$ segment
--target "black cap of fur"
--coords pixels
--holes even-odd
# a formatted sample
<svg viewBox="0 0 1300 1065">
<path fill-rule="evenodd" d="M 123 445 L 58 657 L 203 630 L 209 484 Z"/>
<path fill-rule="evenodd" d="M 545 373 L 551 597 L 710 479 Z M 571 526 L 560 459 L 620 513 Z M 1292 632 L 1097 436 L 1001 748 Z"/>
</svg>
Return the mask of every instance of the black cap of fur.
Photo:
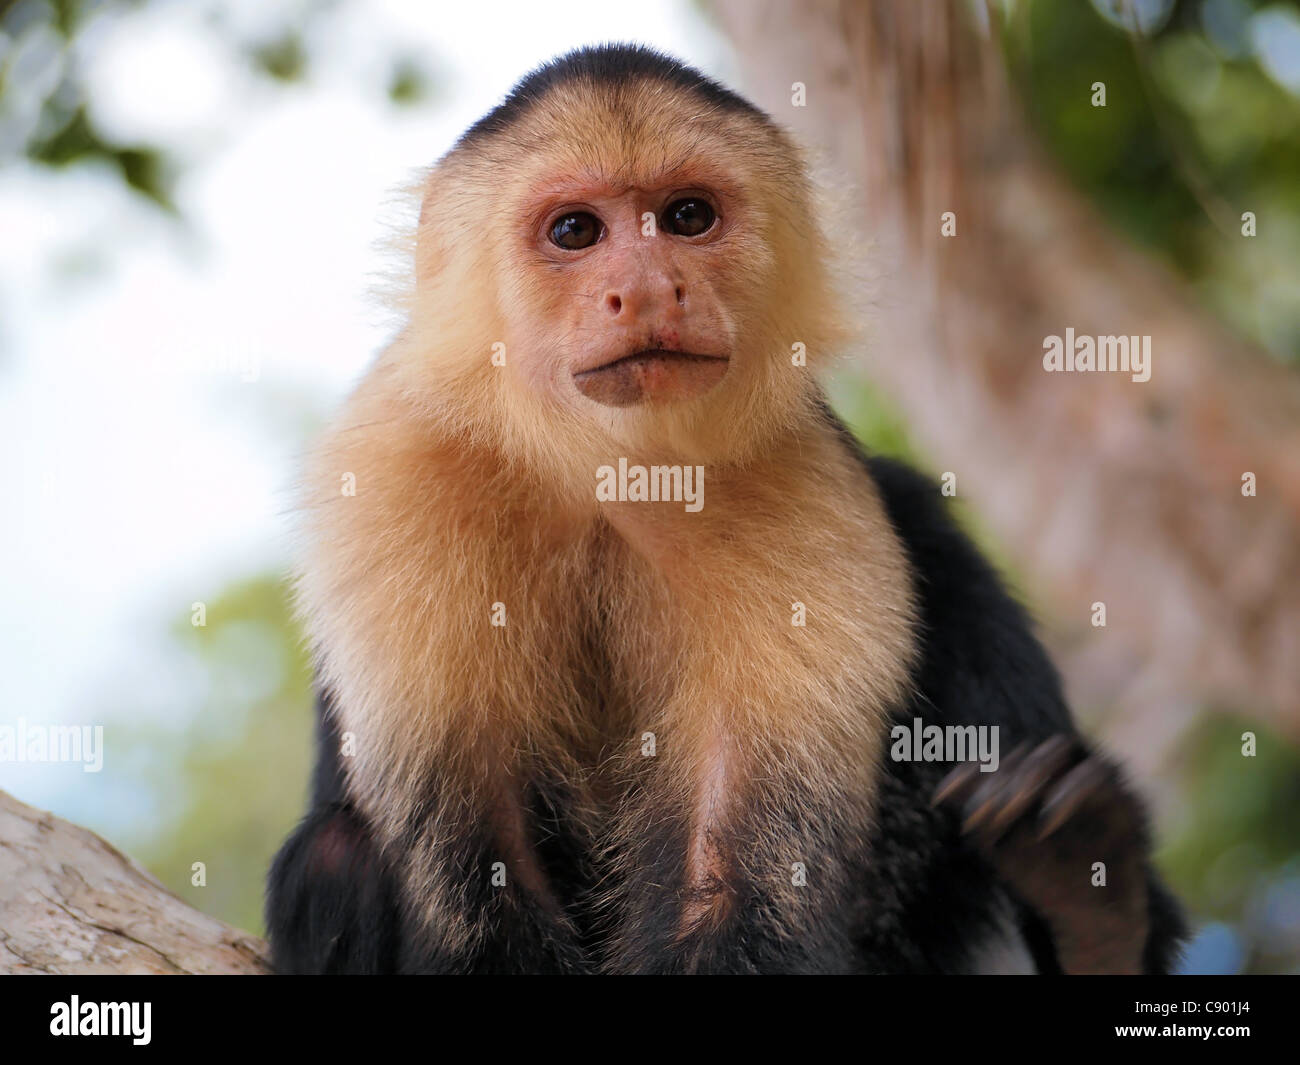
<svg viewBox="0 0 1300 1065">
<path fill-rule="evenodd" d="M 723 110 L 743 114 L 767 124 L 769 120 L 767 115 L 742 97 L 691 67 L 654 49 L 634 44 L 603 44 L 579 48 L 545 63 L 519 80 L 501 103 L 471 126 L 457 141 L 455 149 L 467 147 L 485 138 L 509 129 L 522 119 L 529 109 L 560 85 L 576 81 L 612 85 L 624 84 L 640 79 L 653 79 L 695 95 L 707 103 Z"/>
</svg>

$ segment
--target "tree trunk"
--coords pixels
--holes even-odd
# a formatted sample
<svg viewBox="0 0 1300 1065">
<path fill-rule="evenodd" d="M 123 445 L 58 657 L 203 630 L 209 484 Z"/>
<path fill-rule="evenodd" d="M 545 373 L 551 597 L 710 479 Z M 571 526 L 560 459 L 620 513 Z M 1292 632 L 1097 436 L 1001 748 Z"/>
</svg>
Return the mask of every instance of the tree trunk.
<svg viewBox="0 0 1300 1065">
<path fill-rule="evenodd" d="M 936 0 L 715 1 L 714 6 L 737 46 L 752 97 L 857 184 L 849 198 L 880 274 L 866 372 L 897 406 L 933 470 L 955 472 L 958 491 L 1009 550 L 1034 602 L 1052 615 L 1052 641 L 1075 703 L 1094 717 L 1106 709 L 1111 739 L 1138 764 L 1153 762 L 1200 706 L 1217 704 L 1247 711 L 1294 736 L 1300 729 L 1300 382 L 1191 303 L 1184 287 L 1112 232 L 1037 150 L 1008 88 L 996 23 L 980 25 L 982 6 Z M 1145 384 L 1118 373 L 1046 373 L 1042 365 L 1044 338 L 1069 328 L 1086 335 L 1151 335 L 1152 375 Z M 941 237 L 941 214 L 956 214 L 957 236 Z M 1106 603 L 1107 627 L 1091 627 L 1094 602 Z M 1242 474 L 1257 476 L 1258 497 L 1242 496 Z M 795 82 L 806 85 L 806 107 L 791 105 Z"/>
<path fill-rule="evenodd" d="M 23 804 L 0 791 L 0 974 L 255 974 L 269 972 L 266 944 L 192 908 L 169 892 L 145 870 L 91 832 Z"/>
</svg>

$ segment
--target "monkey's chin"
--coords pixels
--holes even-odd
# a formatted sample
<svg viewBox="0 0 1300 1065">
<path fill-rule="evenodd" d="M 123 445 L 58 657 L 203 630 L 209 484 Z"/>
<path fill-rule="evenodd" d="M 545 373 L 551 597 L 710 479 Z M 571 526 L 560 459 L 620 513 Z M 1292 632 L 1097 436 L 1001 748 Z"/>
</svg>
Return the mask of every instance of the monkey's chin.
<svg viewBox="0 0 1300 1065">
<path fill-rule="evenodd" d="M 625 356 L 603 366 L 573 374 L 574 384 L 583 395 L 603 405 L 613 407 L 680 402 L 705 394 L 717 385 L 727 373 L 729 357 L 652 349 Z"/>
</svg>

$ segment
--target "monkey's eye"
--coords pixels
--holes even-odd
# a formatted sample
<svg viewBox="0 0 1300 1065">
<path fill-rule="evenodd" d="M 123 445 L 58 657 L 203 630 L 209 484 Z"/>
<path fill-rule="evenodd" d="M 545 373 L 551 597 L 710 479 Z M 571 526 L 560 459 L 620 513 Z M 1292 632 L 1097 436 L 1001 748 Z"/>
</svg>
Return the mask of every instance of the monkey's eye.
<svg viewBox="0 0 1300 1065">
<path fill-rule="evenodd" d="M 552 225 L 549 235 L 551 242 L 562 248 L 576 250 L 588 247 L 596 242 L 602 234 L 603 226 L 595 216 L 586 212 L 574 212 L 560 217 Z"/>
<path fill-rule="evenodd" d="M 665 211 L 661 227 L 671 233 L 683 236 L 695 236 L 706 232 L 714 223 L 716 215 L 710 204 L 705 199 L 687 198 L 671 203 Z"/>
</svg>

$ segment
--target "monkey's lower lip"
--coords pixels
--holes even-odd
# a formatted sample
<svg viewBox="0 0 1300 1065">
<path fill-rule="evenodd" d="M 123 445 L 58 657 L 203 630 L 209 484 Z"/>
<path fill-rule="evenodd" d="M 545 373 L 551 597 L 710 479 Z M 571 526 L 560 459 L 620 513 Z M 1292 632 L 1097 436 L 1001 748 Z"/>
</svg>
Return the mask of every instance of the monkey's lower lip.
<svg viewBox="0 0 1300 1065">
<path fill-rule="evenodd" d="M 623 407 L 646 400 L 662 402 L 685 399 L 702 394 L 718 383 L 726 373 L 729 362 L 728 357 L 658 349 L 648 349 L 616 360 L 603 366 L 574 374 L 574 381 L 580 392 L 589 398 L 608 406 Z"/>
</svg>

